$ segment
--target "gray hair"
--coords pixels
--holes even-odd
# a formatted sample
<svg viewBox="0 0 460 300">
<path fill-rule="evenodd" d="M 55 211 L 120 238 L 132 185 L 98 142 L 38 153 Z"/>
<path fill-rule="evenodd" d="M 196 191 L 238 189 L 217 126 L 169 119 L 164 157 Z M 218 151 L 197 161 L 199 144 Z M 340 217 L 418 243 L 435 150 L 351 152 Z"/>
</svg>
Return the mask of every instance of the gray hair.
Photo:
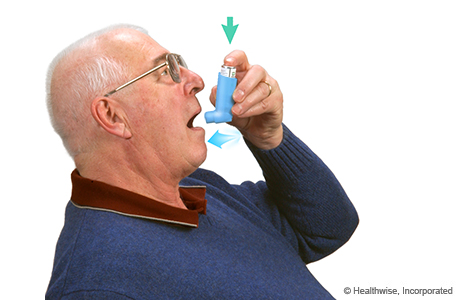
<svg viewBox="0 0 460 300">
<path fill-rule="evenodd" d="M 91 139 L 88 129 L 88 122 L 93 122 L 89 106 L 89 101 L 104 94 L 108 88 L 125 81 L 128 74 L 128 66 L 109 57 L 98 54 L 96 40 L 102 35 L 117 29 L 134 29 L 147 34 L 145 29 L 133 25 L 121 24 L 102 29 L 86 36 L 64 49 L 54 58 L 49 67 L 46 80 L 47 106 L 53 128 L 61 138 L 65 147 L 72 159 L 79 153 L 87 151 L 95 141 Z M 63 74 L 56 74 L 56 66 L 67 63 L 73 65 L 72 68 L 66 68 L 67 72 Z M 64 86 L 57 84 L 53 81 L 59 78 L 64 78 L 68 84 Z M 78 50 L 85 48 L 85 58 L 79 60 Z"/>
</svg>

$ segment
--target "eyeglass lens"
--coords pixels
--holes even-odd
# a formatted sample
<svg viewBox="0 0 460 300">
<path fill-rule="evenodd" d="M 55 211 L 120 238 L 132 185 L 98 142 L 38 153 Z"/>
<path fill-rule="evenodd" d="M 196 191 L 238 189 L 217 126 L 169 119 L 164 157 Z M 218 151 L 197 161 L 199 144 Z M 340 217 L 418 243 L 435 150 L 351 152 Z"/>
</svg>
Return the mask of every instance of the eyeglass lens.
<svg viewBox="0 0 460 300">
<path fill-rule="evenodd" d="M 187 68 L 187 66 L 184 59 L 179 55 L 172 54 L 167 56 L 167 62 L 169 69 L 170 74 L 174 82 L 179 83 L 181 82 L 180 75 L 180 66 Z"/>
</svg>

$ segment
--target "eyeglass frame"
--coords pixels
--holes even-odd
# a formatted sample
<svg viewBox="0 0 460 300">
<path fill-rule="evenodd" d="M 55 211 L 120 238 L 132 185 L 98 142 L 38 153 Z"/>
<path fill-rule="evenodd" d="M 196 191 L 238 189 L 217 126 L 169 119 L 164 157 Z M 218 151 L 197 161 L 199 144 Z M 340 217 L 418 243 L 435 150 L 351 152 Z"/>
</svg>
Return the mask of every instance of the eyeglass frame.
<svg viewBox="0 0 460 300">
<path fill-rule="evenodd" d="M 157 66 L 137 77 L 120 86 L 104 95 L 104 97 L 108 97 L 122 89 L 128 86 L 144 77 L 165 66 L 167 66 L 169 73 L 170 76 L 174 82 L 179 83 L 181 82 L 180 73 L 180 67 L 184 67 L 184 68 L 188 69 L 187 64 L 186 64 L 184 59 L 180 55 L 173 53 L 167 53 L 166 56 L 165 62 Z M 177 65 L 177 72 L 172 72 L 171 69 L 169 62 L 169 57 L 172 56 Z M 174 76 L 173 73 L 178 73 Z"/>
</svg>

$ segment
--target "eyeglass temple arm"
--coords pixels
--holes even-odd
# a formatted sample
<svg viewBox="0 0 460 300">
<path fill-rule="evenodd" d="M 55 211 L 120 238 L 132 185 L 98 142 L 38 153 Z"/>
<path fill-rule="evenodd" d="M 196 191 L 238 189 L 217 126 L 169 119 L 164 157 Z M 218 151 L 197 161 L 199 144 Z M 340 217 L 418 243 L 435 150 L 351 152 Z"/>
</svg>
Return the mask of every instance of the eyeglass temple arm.
<svg viewBox="0 0 460 300">
<path fill-rule="evenodd" d="M 168 63 L 165 62 L 161 64 L 148 71 L 141 75 L 124 84 L 113 90 L 104 95 L 104 97 L 108 97 L 118 91 L 122 89 L 140 79 L 163 67 Z"/>
</svg>

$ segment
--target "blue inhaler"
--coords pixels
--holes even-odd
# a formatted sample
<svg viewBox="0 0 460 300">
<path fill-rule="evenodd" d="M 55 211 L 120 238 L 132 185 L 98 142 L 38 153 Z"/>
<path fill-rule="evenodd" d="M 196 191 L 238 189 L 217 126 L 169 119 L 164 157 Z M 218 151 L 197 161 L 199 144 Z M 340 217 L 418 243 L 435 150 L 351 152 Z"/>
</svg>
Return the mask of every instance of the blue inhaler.
<svg viewBox="0 0 460 300">
<path fill-rule="evenodd" d="M 205 115 L 206 123 L 216 123 L 231 122 L 233 116 L 231 112 L 231 108 L 233 107 L 234 103 L 232 96 L 237 84 L 236 73 L 236 67 L 222 65 L 221 71 L 218 76 L 218 80 L 216 96 L 216 107 L 215 111 L 206 112 Z"/>
</svg>

